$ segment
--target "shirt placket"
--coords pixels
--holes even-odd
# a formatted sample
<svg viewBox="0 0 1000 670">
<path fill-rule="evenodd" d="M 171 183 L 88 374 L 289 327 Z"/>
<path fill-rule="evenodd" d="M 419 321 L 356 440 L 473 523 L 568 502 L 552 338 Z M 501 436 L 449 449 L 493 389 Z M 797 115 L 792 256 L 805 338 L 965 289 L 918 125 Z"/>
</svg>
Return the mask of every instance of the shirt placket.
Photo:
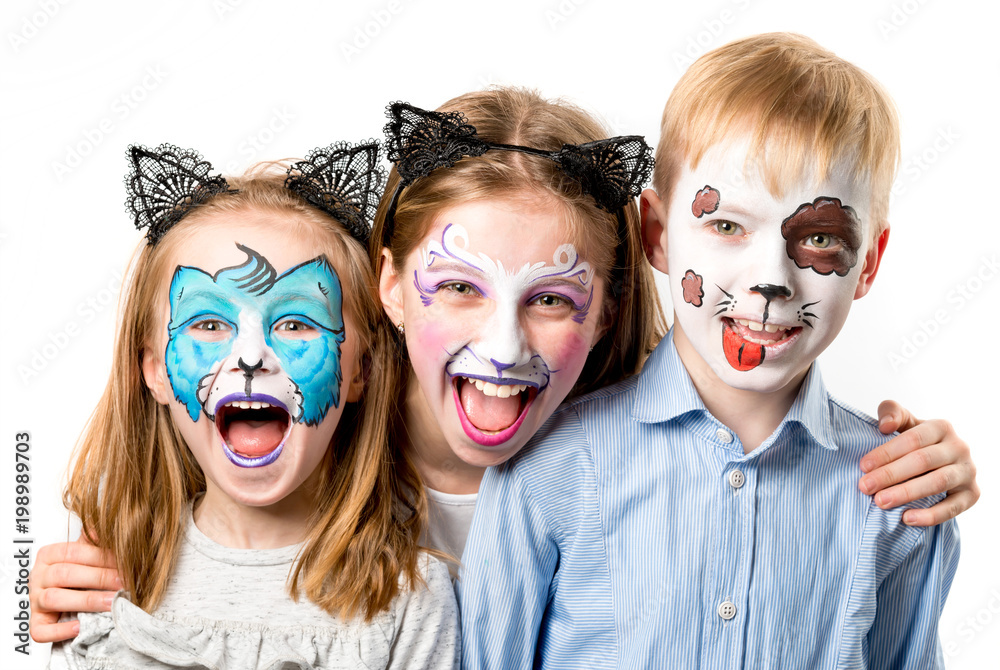
<svg viewBox="0 0 1000 670">
<path fill-rule="evenodd" d="M 707 617 L 705 629 L 706 639 L 703 647 L 702 668 L 742 668 L 745 655 L 745 634 L 747 622 L 749 581 L 753 554 L 753 532 L 755 520 L 756 459 L 743 460 L 743 448 L 737 436 L 726 428 L 719 426 L 713 438 L 723 456 L 715 485 L 717 524 L 720 535 L 713 561 L 712 575 L 703 598 L 703 606 Z"/>
</svg>

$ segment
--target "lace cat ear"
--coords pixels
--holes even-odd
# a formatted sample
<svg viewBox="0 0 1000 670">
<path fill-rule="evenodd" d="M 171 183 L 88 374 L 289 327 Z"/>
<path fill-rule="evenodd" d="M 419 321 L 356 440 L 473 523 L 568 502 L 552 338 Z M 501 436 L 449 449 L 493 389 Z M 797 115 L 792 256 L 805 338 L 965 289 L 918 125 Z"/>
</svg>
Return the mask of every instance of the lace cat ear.
<svg viewBox="0 0 1000 670">
<path fill-rule="evenodd" d="M 386 178 L 385 170 L 379 165 L 379 144 L 372 140 L 355 146 L 343 142 L 312 150 L 303 161 L 297 162 L 289 168 L 284 187 L 303 197 L 307 202 L 329 214 L 342 223 L 352 236 L 366 245 L 370 236 L 371 227 Z"/>
<path fill-rule="evenodd" d="M 197 151 L 181 149 L 171 144 L 162 144 L 153 150 L 140 145 L 130 145 L 126 153 L 133 167 L 125 179 L 127 194 L 126 207 L 132 215 L 137 229 L 146 229 L 146 236 L 149 244 L 156 244 L 163 235 L 193 208 L 213 195 L 229 190 L 229 185 L 221 175 L 211 176 L 212 167 Z"/>
<path fill-rule="evenodd" d="M 456 112 L 444 113 L 424 110 L 402 102 L 394 102 L 387 107 L 387 115 L 390 120 L 383 129 L 386 135 L 388 159 L 395 164 L 401 180 L 401 186 L 406 186 L 419 177 L 426 176 L 440 167 L 451 167 L 461 158 L 469 156 L 481 156 L 491 147 L 478 138 L 475 127 L 469 124 L 464 116 Z"/>
<path fill-rule="evenodd" d="M 621 136 L 577 145 L 566 145 L 552 157 L 559 165 L 563 172 L 579 181 L 584 191 L 593 197 L 599 206 L 609 212 L 618 211 L 641 192 L 643 184 L 649 179 L 653 165 L 652 151 L 641 136 Z"/>
</svg>

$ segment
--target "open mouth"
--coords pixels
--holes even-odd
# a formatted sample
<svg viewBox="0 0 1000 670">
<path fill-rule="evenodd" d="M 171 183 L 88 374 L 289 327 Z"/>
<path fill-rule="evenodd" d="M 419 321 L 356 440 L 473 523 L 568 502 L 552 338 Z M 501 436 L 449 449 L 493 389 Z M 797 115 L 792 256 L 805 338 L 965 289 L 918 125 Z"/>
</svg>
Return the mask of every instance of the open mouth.
<svg viewBox="0 0 1000 670">
<path fill-rule="evenodd" d="M 802 331 L 802 327 L 797 327 L 763 323 L 745 319 L 733 319 L 724 317 L 722 327 L 723 349 L 728 362 L 735 369 L 739 371 L 751 370 L 763 363 L 767 355 L 772 357 L 785 349 Z"/>
<path fill-rule="evenodd" d="M 503 384 L 504 380 L 455 376 L 452 381 L 455 400 L 460 421 L 467 435 L 482 446 L 496 446 L 512 438 L 522 423 L 529 409 L 539 392 L 537 386 L 530 384 Z"/>
<path fill-rule="evenodd" d="M 285 405 L 274 397 L 263 394 L 232 394 L 221 399 L 216 407 L 215 420 L 225 454 L 230 461 L 239 467 L 261 467 L 274 462 L 279 456 L 292 425 L 291 417 Z"/>
</svg>

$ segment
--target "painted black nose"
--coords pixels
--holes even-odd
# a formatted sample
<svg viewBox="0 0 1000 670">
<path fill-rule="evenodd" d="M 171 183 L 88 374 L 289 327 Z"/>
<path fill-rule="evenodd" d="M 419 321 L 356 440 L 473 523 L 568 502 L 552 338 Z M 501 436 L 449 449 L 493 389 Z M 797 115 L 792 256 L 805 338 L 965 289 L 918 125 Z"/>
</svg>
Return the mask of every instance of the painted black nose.
<svg viewBox="0 0 1000 670">
<path fill-rule="evenodd" d="M 252 366 L 245 363 L 243 359 L 239 357 L 237 365 L 243 370 L 245 375 L 251 375 L 257 370 L 261 368 L 263 363 L 262 359 L 253 365 Z"/>
<path fill-rule="evenodd" d="M 242 358 L 239 358 L 237 364 L 243 371 L 245 379 L 245 395 L 249 398 L 252 394 L 251 388 L 254 372 L 263 367 L 263 360 L 261 359 L 254 365 L 247 365 Z"/>
<path fill-rule="evenodd" d="M 759 284 L 748 289 L 752 292 L 756 292 L 762 295 L 769 302 L 779 296 L 786 298 L 791 297 L 791 292 L 786 286 L 767 284 Z"/>
</svg>

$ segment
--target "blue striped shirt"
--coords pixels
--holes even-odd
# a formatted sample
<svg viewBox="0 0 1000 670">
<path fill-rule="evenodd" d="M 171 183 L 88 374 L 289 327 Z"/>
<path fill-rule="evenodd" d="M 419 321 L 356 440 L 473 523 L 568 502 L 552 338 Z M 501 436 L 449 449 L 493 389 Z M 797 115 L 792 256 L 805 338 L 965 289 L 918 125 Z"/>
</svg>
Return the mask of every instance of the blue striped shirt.
<svg viewBox="0 0 1000 670">
<path fill-rule="evenodd" d="M 936 627 L 959 559 L 958 533 L 953 521 L 929 529 L 902 525 L 902 509 L 883 511 L 857 489 L 860 457 L 886 440 L 874 420 L 829 397 L 816 366 L 810 370 L 787 416 L 770 438 L 748 455 L 736 435 L 707 412 L 667 335 L 638 376 L 561 407 L 525 449 L 506 464 L 488 470 L 482 484 L 459 583 L 465 668 L 755 668 L 925 668 L 944 667 Z M 925 499 L 915 506 L 926 507 L 937 500 Z"/>
</svg>

